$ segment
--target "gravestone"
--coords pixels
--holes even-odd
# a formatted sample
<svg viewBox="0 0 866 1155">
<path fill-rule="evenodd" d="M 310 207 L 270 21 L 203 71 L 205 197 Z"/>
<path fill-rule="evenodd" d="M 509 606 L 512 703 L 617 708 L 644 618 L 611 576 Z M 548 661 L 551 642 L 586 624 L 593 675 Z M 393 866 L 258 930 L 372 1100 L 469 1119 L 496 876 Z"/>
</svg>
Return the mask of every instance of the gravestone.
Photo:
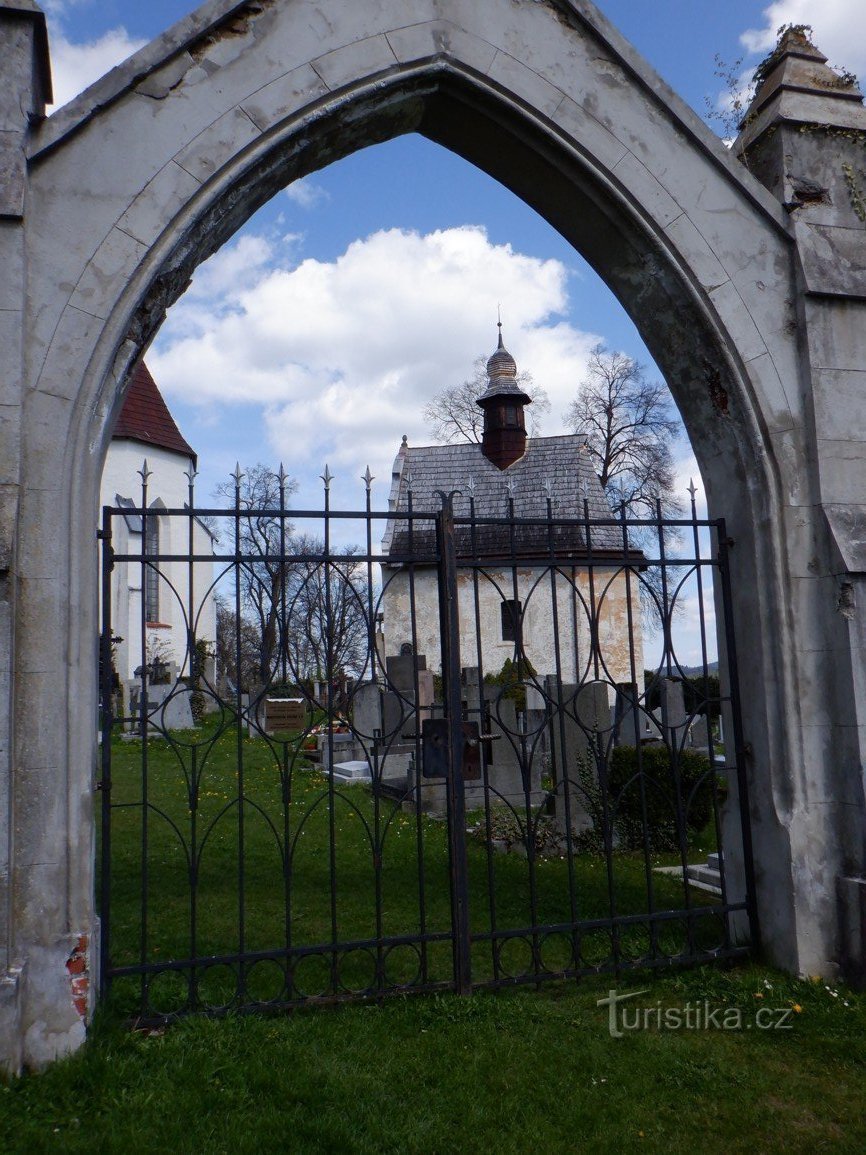
<svg viewBox="0 0 866 1155">
<path fill-rule="evenodd" d="M 307 717 L 304 698 L 283 699 L 267 698 L 263 702 L 264 709 L 260 709 L 259 715 L 263 722 L 263 730 L 269 734 L 279 731 L 301 731 L 306 725 Z"/>
<path fill-rule="evenodd" d="M 660 685 L 661 699 L 661 712 L 663 735 L 672 748 L 679 748 L 683 745 L 688 724 L 688 718 L 685 707 L 682 682 L 678 678 L 662 678 Z"/>
<path fill-rule="evenodd" d="M 607 748 L 610 725 L 610 710 L 607 684 L 603 682 L 589 682 L 579 687 L 572 684 L 559 683 L 555 676 L 546 678 L 546 691 L 553 704 L 551 719 L 552 751 L 552 773 L 554 789 L 556 823 L 563 832 L 570 825 L 572 834 L 579 834 L 592 828 L 592 794 L 596 780 L 596 760 L 592 750 Z"/>
<path fill-rule="evenodd" d="M 614 730 L 614 746 L 635 746 L 636 741 L 641 744 L 653 741 L 661 741 L 662 733 L 659 721 L 654 713 L 641 706 L 636 685 L 625 683 L 617 686 L 615 702 L 611 708 L 611 724 Z"/>
<path fill-rule="evenodd" d="M 369 743 L 382 736 L 383 728 L 382 708 L 383 690 L 379 684 L 373 681 L 358 684 L 355 688 L 352 699 L 352 727 L 358 737 Z"/>
<path fill-rule="evenodd" d="M 704 714 L 695 719 L 690 728 L 689 735 L 690 744 L 693 748 L 704 750 L 709 749 L 709 736 L 708 719 Z"/>
<path fill-rule="evenodd" d="M 364 759 L 335 762 L 330 772 L 335 784 L 353 785 L 371 781 L 370 764 Z"/>
<path fill-rule="evenodd" d="M 184 686 L 169 684 L 148 685 L 147 693 L 148 732 L 157 733 L 162 731 L 194 729 L 194 724 L 191 707 L 191 692 Z M 141 704 L 141 683 L 137 681 L 128 682 L 129 692 L 129 712 L 132 719 L 131 729 L 133 733 L 138 729 Z"/>
</svg>

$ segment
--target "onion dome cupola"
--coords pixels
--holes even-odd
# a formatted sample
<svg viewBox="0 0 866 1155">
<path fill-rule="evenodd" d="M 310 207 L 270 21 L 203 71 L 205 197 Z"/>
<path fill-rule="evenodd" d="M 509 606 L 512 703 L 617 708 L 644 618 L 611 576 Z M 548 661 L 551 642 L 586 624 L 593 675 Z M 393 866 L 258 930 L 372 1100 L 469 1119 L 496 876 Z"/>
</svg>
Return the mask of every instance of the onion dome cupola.
<svg viewBox="0 0 866 1155">
<path fill-rule="evenodd" d="M 482 452 L 497 468 L 504 470 L 524 455 L 526 447 L 525 406 L 531 403 L 531 399 L 522 388 L 517 379 L 517 366 L 514 359 L 503 345 L 501 320 L 498 324 L 499 332 L 497 348 L 487 362 L 488 386 L 476 402 L 484 413 Z"/>
</svg>

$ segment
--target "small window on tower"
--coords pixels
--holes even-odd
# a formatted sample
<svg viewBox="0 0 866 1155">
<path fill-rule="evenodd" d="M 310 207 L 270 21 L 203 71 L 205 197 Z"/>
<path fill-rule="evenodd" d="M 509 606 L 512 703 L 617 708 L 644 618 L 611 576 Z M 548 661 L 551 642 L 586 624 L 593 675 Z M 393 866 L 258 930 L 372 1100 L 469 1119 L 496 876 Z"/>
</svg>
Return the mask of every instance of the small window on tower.
<svg viewBox="0 0 866 1155">
<path fill-rule="evenodd" d="M 509 426 L 513 426 L 517 424 L 517 408 L 513 405 L 506 405 L 506 424 Z"/>
<path fill-rule="evenodd" d="M 503 641 L 517 641 L 522 605 L 519 600 L 504 600 L 501 604 L 501 632 Z"/>
</svg>

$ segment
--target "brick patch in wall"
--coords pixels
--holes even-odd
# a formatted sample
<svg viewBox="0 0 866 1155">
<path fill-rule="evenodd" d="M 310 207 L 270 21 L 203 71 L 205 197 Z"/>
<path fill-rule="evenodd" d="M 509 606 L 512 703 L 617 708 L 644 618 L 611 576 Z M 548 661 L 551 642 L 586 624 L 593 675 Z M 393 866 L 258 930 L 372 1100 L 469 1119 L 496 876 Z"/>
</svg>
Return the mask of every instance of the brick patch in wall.
<svg viewBox="0 0 866 1155">
<path fill-rule="evenodd" d="M 88 1006 L 89 978 L 88 955 L 89 940 L 87 935 L 80 935 L 75 946 L 66 963 L 66 967 L 70 976 L 73 1002 L 77 1011 L 82 1018 L 86 1017 Z"/>
</svg>

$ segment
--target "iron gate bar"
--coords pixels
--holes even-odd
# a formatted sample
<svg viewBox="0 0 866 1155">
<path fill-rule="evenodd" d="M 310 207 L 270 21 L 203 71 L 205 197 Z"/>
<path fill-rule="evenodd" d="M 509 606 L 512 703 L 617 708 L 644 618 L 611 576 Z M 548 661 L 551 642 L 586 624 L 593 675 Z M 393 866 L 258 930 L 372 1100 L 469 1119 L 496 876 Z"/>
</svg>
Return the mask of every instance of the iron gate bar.
<svg viewBox="0 0 866 1155">
<path fill-rule="evenodd" d="M 732 720 L 734 730 L 735 760 L 738 786 L 740 819 L 746 886 L 746 902 L 751 940 L 756 951 L 760 951 L 760 927 L 757 913 L 755 876 L 753 855 L 748 788 L 745 765 L 746 751 L 742 727 L 736 647 L 732 621 L 732 598 L 728 552 L 733 543 L 727 534 L 725 519 L 720 517 L 717 523 L 719 568 L 724 612 L 725 641 Z"/>
<path fill-rule="evenodd" d="M 644 848 L 644 874 L 647 891 L 647 900 L 650 915 L 655 911 L 655 885 L 651 861 L 651 849 L 649 837 L 649 814 L 647 802 L 646 785 L 639 729 L 639 720 L 636 693 L 635 708 L 631 709 L 633 735 L 635 744 L 643 820 L 642 829 Z M 625 568 L 627 625 L 629 636 L 633 636 L 634 626 L 631 590 L 632 572 L 630 568 Z M 630 683 L 637 689 L 639 684 L 635 661 L 634 647 L 630 647 Z M 628 529 L 623 505 L 621 512 L 621 523 L 624 552 L 628 551 Z M 653 920 L 649 924 L 651 945 L 654 952 L 658 950 L 658 937 L 657 926 Z"/>
<path fill-rule="evenodd" d="M 576 883 L 574 868 L 574 835 L 572 825 L 572 809 L 571 784 L 567 773 L 562 766 L 561 784 L 563 791 L 565 815 L 565 832 L 569 888 L 569 903 L 572 925 L 570 932 L 573 957 L 577 959 L 580 953 L 580 942 L 579 933 L 576 928 L 579 921 L 577 908 Z M 558 570 L 554 565 L 548 565 L 548 573 L 550 581 L 554 647 L 555 669 L 562 670 L 558 600 L 556 590 L 556 578 Z M 553 561 L 554 543 L 552 517 L 552 500 L 548 493 L 547 502 L 548 526 L 548 542 Z M 559 727 L 560 749 L 564 750 L 566 745 L 564 713 L 561 709 L 557 711 Z M 578 669 L 578 643 L 575 635 L 575 674 Z M 554 779 L 554 789 L 558 789 L 560 782 Z M 549 724 L 552 728 L 553 723 L 552 718 Z"/>
<path fill-rule="evenodd" d="M 495 874 L 493 860 L 492 818 L 490 800 L 490 759 L 482 752 L 482 777 L 485 803 L 484 810 L 486 857 L 486 869 L 491 929 L 495 934 L 497 923 L 495 884 Z M 470 540 L 472 557 L 476 557 L 477 551 L 474 487 L 474 482 L 470 490 L 469 504 L 470 508 Z M 480 621 L 480 596 L 478 567 L 472 567 L 474 619 L 476 623 Z M 476 664 L 479 671 L 483 670 L 481 631 L 476 628 L 475 635 Z M 489 726 L 485 726 L 483 694 L 479 692 L 478 712 L 479 716 L 479 726 L 489 731 Z M 495 974 L 496 958 L 494 941 L 491 934 L 491 964 Z"/>
<path fill-rule="evenodd" d="M 461 666 L 458 594 L 456 578 L 456 552 L 454 536 L 453 493 L 438 492 L 442 505 L 437 518 L 437 544 L 440 560 L 440 594 L 439 598 L 444 702 L 450 735 L 447 780 L 449 851 L 452 892 L 452 912 L 454 936 L 454 965 L 456 989 L 459 994 L 468 995 L 472 991 L 471 950 L 468 905 L 465 798 L 462 763 L 462 710 L 460 686 Z"/>
<path fill-rule="evenodd" d="M 99 987 L 104 990 L 109 967 L 109 935 L 111 899 L 110 874 L 111 850 L 111 745 L 114 723 L 114 695 L 112 649 L 113 642 L 111 580 L 114 564 L 112 542 L 112 510 L 106 506 L 102 512 L 102 527 L 99 533 L 102 550 L 101 556 L 102 602 L 101 606 L 100 667 L 100 703 L 101 707 L 100 766 L 101 777 L 98 786 L 101 792 L 100 863 L 100 921 L 103 929 L 99 941 Z"/>
<path fill-rule="evenodd" d="M 695 567 L 695 572 L 698 591 L 699 605 L 698 617 L 701 643 L 702 669 L 706 670 L 708 666 L 708 658 L 704 609 L 704 597 L 702 565 L 698 562 Z M 711 784 L 714 796 L 718 798 L 718 777 L 715 764 L 715 744 L 712 727 L 707 725 Z M 721 825 L 720 807 L 714 804 L 713 813 L 716 845 L 721 847 L 723 843 Z M 728 889 L 727 872 L 722 869 L 719 876 L 722 904 L 726 904 L 728 900 L 727 893 Z M 698 528 L 696 524 L 693 528 L 693 541 L 695 558 L 700 559 L 701 553 Z M 696 518 L 695 488 L 690 479 L 690 499 L 692 518 Z M 725 946 L 731 946 L 731 940 L 729 920 L 724 920 Z M 706 696 L 707 685 L 705 681 L 704 691 Z M 709 718 L 709 704 L 707 704 L 707 715 Z"/>
<path fill-rule="evenodd" d="M 428 940 L 426 936 L 427 921 L 425 857 L 423 853 L 424 833 L 421 808 L 419 804 L 415 809 L 415 834 L 418 851 L 416 858 L 418 873 L 419 897 L 419 920 L 421 935 L 421 974 L 425 983 L 429 978 L 429 960 L 427 950 Z M 418 638 L 415 591 L 416 568 L 414 561 L 409 563 L 408 576 L 410 614 L 410 630 L 413 653 L 418 653 Z M 410 788 L 419 789 L 418 773 L 422 763 L 422 757 L 420 739 L 420 726 L 416 726 L 416 732 L 414 756 L 414 782 L 409 783 Z M 410 488 L 407 496 L 408 506 L 408 534 L 410 555 L 414 556 L 414 536 L 416 521 L 413 509 L 413 496 Z M 418 670 L 413 669 L 413 690 L 418 701 L 419 682 Z"/>
<path fill-rule="evenodd" d="M 655 501 L 656 511 L 663 607 L 667 608 L 661 619 L 664 639 L 664 659 L 667 667 L 668 679 L 672 677 L 671 656 L 674 648 L 671 633 L 671 629 L 674 607 L 670 602 L 667 581 L 666 552 L 660 498 Z M 679 770 L 679 753 L 676 748 L 677 742 L 671 739 L 671 770 L 675 784 L 676 832 L 683 880 L 687 877 L 688 854 L 685 817 L 682 800 L 681 781 Z M 690 954 L 695 950 L 693 919 L 687 918 L 686 925 Z M 667 698 L 662 696 L 662 721 L 664 729 L 670 734 Z M 687 910 L 691 911 L 691 888 L 684 885 L 684 897 Z"/>
</svg>

